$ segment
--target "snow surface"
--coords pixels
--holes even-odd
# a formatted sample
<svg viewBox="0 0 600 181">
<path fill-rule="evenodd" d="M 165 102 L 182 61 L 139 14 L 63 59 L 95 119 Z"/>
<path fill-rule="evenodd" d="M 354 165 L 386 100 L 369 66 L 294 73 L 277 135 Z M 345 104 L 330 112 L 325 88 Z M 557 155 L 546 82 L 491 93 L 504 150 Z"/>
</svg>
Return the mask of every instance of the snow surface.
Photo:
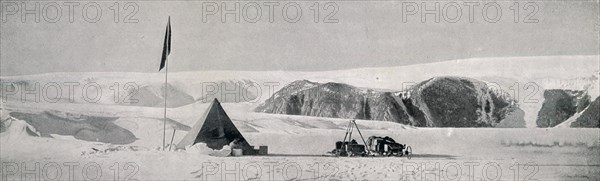
<svg viewBox="0 0 600 181">
<path fill-rule="evenodd" d="M 590 128 L 546 129 L 536 128 L 418 128 L 389 122 L 357 120 L 361 133 L 366 137 L 373 135 L 390 136 L 399 142 L 411 146 L 414 153 L 411 159 L 405 157 L 363 158 L 329 157 L 325 154 L 334 147 L 334 142 L 343 139 L 348 120 L 343 119 L 270 114 L 251 112 L 258 102 L 222 103 L 223 107 L 250 144 L 255 146 L 268 145 L 270 156 L 217 157 L 185 151 L 158 151 L 162 139 L 163 109 L 159 107 L 143 107 L 108 104 L 60 103 L 37 103 L 10 101 L 1 106 L 2 123 L 8 127 L 0 135 L 0 159 L 2 163 L 2 174 L 9 180 L 20 180 L 23 175 L 21 171 L 23 165 L 29 169 L 40 163 L 40 174 L 32 174 L 40 178 L 58 176 L 47 165 L 58 164 L 60 169 L 60 180 L 80 180 L 97 176 L 102 180 L 124 179 L 128 176 L 140 180 L 292 180 L 333 180 L 451 180 L 460 176 L 459 180 L 478 180 L 498 176 L 493 171 L 499 171 L 501 180 L 523 179 L 528 176 L 540 180 L 600 180 L 600 131 Z M 436 76 L 451 75 L 478 78 L 488 82 L 497 82 L 504 88 L 517 81 L 522 85 L 530 81 L 539 82 L 541 88 L 566 88 L 579 89 L 585 87 L 592 91 L 599 90 L 586 79 L 572 84 L 569 80 L 592 76 L 598 71 L 598 56 L 571 56 L 567 57 L 521 57 L 460 60 L 431 64 L 384 68 L 374 68 L 321 72 L 246 72 L 224 71 L 186 72 L 168 74 L 170 79 L 183 85 L 207 81 L 232 80 L 250 80 L 256 82 L 279 82 L 281 86 L 296 80 L 303 79 L 320 82 L 339 82 L 361 87 L 395 90 L 402 90 L 403 86 L 401 82 L 420 81 Z M 38 137 L 28 132 L 36 132 L 24 121 L 10 118 L 7 112 L 20 112 L 37 113 L 48 111 L 94 116 L 117 117 L 115 124 L 132 132 L 138 138 L 135 142 L 124 145 L 77 140 L 70 135 L 49 135 L 52 137 Z M 146 84 L 162 84 L 162 74 L 134 73 L 51 73 L 53 74 L 1 77 L 2 81 L 20 80 L 43 81 L 103 81 L 107 83 L 118 81 L 134 81 Z M 178 142 L 187 133 L 186 126 L 191 127 L 209 106 L 205 103 L 196 102 L 185 106 L 167 109 L 168 118 L 167 135 L 171 135 L 175 131 L 174 143 Z M 524 108 L 529 127 L 535 123 L 534 115 L 543 100 L 533 96 L 540 101 L 531 104 L 521 103 Z M 85 167 L 98 164 L 101 175 L 95 175 L 94 168 Z M 69 164 L 77 164 L 72 175 L 69 171 Z M 354 132 L 352 136 L 359 142 L 358 133 Z M 499 165 L 490 169 L 485 165 Z M 191 87 L 182 90 L 197 91 Z M 476 165 L 472 171 L 467 165 Z"/>
<path fill-rule="evenodd" d="M 297 166 L 301 172 L 300 178 L 312 180 L 316 179 L 327 180 L 331 179 L 352 180 L 360 179 L 379 180 L 423 180 L 422 167 L 424 163 L 426 170 L 436 170 L 430 174 L 425 174 L 426 179 L 461 177 L 464 181 L 471 177 L 478 179 L 487 178 L 483 174 L 483 165 L 498 164 L 502 170 L 502 179 L 512 179 L 511 166 L 528 163 L 538 165 L 533 178 L 543 180 L 597 180 L 600 170 L 600 146 L 598 129 L 571 128 L 567 129 L 537 129 L 527 128 L 517 129 L 495 128 L 419 128 L 388 122 L 356 120 L 363 136 L 390 136 L 399 142 L 411 146 L 414 152 L 413 158 L 339 158 L 323 156 L 334 147 L 334 142 L 343 139 L 348 120 L 343 119 L 282 115 L 248 112 L 248 106 L 241 103 L 222 103 L 223 107 L 236 125 L 253 146 L 268 145 L 271 156 L 231 157 L 214 157 L 187 151 L 158 151 L 162 133 L 161 109 L 148 107 L 126 109 L 122 106 L 102 105 L 92 108 L 74 104 L 66 104 L 54 107 L 56 111 L 66 111 L 99 116 L 106 115 L 118 116 L 117 124 L 133 132 L 139 140 L 123 146 L 72 139 L 65 139 L 64 135 L 56 138 L 36 137 L 25 134 L 21 130 L 28 126 L 23 120 L 11 125 L 9 130 L 0 134 L 0 155 L 3 162 L 34 164 L 65 163 L 79 163 L 78 172 L 85 164 L 98 163 L 103 171 L 101 179 L 111 179 L 116 176 L 111 168 L 116 163 L 123 167 L 121 178 L 133 173 L 133 178 L 143 180 L 158 180 L 247 179 L 255 177 L 261 180 L 283 180 L 294 177 L 296 173 L 289 165 Z M 191 127 L 209 104 L 196 103 L 191 105 L 168 109 L 169 118 Z M 445 165 L 461 165 L 461 172 L 441 173 Z M 228 172 L 221 170 L 214 172 L 213 168 L 235 169 L 237 164 L 241 164 L 237 174 L 221 175 Z M 175 144 L 188 132 L 178 129 L 175 138 Z M 465 166 L 472 163 L 480 164 L 474 172 L 469 172 Z M 124 169 L 127 164 L 135 164 L 136 172 Z M 520 178 L 526 177 L 532 170 L 521 170 Z M 62 180 L 67 180 L 68 170 L 63 168 Z M 83 179 L 90 175 L 74 174 L 75 179 Z M 360 142 L 358 132 L 353 132 L 353 138 Z M 22 175 L 16 174 L 8 177 L 18 179 Z M 17 107 L 10 107 L 8 111 L 19 111 Z M 249 168 L 258 164 L 261 170 Z M 268 164 L 277 164 L 270 171 Z M 93 110 L 101 108 L 104 112 Z M 434 164 L 440 164 L 439 169 Z"/>
</svg>

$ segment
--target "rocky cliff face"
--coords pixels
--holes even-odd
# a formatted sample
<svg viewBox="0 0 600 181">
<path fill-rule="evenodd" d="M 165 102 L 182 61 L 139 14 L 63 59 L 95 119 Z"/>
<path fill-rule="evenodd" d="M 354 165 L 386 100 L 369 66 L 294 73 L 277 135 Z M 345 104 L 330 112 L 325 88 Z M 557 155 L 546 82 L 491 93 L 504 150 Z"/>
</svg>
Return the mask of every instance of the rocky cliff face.
<svg viewBox="0 0 600 181">
<path fill-rule="evenodd" d="M 304 80 L 291 83 L 276 93 L 257 108 L 257 112 L 298 115 L 388 121 L 423 127 L 494 127 L 506 117 L 519 109 L 508 99 L 497 95 L 488 88 L 484 83 L 477 80 L 453 77 L 440 77 L 428 80 L 418 84 L 406 92 L 387 92 L 363 89 L 344 84 L 334 83 L 321 84 Z M 522 121 L 522 115 L 518 121 Z M 519 116 L 510 116 L 514 118 Z"/>
<path fill-rule="evenodd" d="M 514 102 L 506 96 L 500 95 L 494 92 L 483 82 L 473 79 L 453 77 L 436 77 L 420 83 L 415 86 L 409 91 L 405 92 L 403 102 L 411 112 L 412 116 L 420 126 L 433 127 L 494 127 L 507 117 L 511 117 L 511 121 L 524 122 L 522 117 L 509 116 L 520 110 Z M 507 125 L 516 125 L 514 124 L 504 124 Z"/>
<path fill-rule="evenodd" d="M 553 127 L 563 122 L 575 114 L 575 113 L 583 111 L 590 103 L 590 97 L 585 91 L 571 90 L 553 89 L 545 90 L 544 95 L 544 101 L 542 107 L 538 113 L 538 117 L 536 121 L 538 127 Z"/>
<path fill-rule="evenodd" d="M 581 114 L 576 120 L 575 122 L 571 123 L 571 127 L 579 127 L 596 128 L 600 128 L 600 97 L 597 97 L 593 102 L 589 104 L 589 105 Z"/>
<path fill-rule="evenodd" d="M 346 84 L 331 83 L 320 84 L 304 80 L 293 82 L 277 92 L 263 104 L 256 108 L 256 111 L 261 112 L 282 114 L 327 117 L 376 120 L 390 121 L 404 123 L 408 123 L 408 116 L 393 96 L 393 94 L 388 92 L 380 92 L 360 89 Z"/>
</svg>

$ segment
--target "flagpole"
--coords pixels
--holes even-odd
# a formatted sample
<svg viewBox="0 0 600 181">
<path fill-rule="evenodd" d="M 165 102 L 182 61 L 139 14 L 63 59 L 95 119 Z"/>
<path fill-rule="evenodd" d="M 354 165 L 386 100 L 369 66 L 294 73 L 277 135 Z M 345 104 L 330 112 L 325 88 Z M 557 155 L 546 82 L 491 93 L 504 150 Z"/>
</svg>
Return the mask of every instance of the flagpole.
<svg viewBox="0 0 600 181">
<path fill-rule="evenodd" d="M 167 82 L 168 78 L 168 57 L 167 60 L 165 62 L 165 83 L 164 100 L 164 113 L 163 130 L 163 148 L 162 146 L 163 151 L 165 150 L 166 144 L 165 146 L 166 133 L 167 111 L 167 98 L 168 86 Z"/>
<path fill-rule="evenodd" d="M 170 53 L 171 34 L 170 25 L 170 16 L 169 18 L 166 30 L 162 56 L 161 60 L 161 64 L 159 68 L 159 72 L 164 66 L 165 70 L 165 74 L 164 95 L 164 110 L 163 127 L 163 131 L 162 150 L 164 151 L 166 147 L 166 130 L 167 114 L 167 110 L 168 88 L 168 57 Z"/>
</svg>

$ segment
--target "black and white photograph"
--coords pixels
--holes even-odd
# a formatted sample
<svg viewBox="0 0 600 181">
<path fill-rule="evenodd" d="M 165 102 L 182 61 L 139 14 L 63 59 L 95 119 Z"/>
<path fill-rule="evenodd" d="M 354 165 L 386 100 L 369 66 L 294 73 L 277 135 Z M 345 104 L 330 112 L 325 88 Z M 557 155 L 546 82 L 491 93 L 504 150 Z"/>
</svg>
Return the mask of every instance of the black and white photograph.
<svg viewBox="0 0 600 181">
<path fill-rule="evenodd" d="M 128 180 L 276 180 L 471 181 L 598 181 L 600 177 L 600 0 L 482 0 L 466 1 L 444 0 L 132 0 L 1 0 L 0 8 L 0 180 L 87 180 L 117 181 Z"/>
</svg>

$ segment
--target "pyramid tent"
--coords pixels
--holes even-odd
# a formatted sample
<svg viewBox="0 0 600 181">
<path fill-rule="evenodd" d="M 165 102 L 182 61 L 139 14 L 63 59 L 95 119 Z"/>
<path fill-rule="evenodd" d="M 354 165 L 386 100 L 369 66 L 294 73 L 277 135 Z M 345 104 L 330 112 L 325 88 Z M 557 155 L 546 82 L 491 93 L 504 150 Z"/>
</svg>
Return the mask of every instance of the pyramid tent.
<svg viewBox="0 0 600 181">
<path fill-rule="evenodd" d="M 191 129 L 187 134 L 176 146 L 178 148 L 184 148 L 187 146 L 200 142 L 206 143 L 209 148 L 216 149 L 222 149 L 224 145 L 228 145 L 233 141 L 237 139 L 239 141 L 235 144 L 242 149 L 244 154 L 251 154 L 255 151 L 248 143 L 225 112 L 219 101 L 215 98 L 203 116 Z"/>
</svg>

